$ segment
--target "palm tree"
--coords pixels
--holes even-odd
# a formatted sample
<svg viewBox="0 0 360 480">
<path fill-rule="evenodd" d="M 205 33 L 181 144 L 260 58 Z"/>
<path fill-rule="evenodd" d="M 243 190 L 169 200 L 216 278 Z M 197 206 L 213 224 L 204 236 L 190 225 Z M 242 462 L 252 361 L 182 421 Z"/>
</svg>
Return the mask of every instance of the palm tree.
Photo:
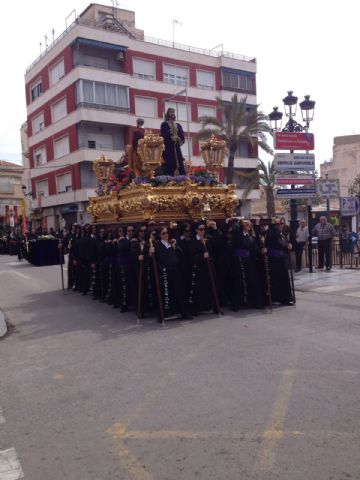
<svg viewBox="0 0 360 480">
<path fill-rule="evenodd" d="M 229 184 L 233 183 L 234 169 L 234 162 L 235 154 L 239 145 L 243 142 L 250 143 L 252 147 L 258 146 L 268 153 L 272 154 L 272 150 L 267 142 L 265 133 L 271 133 L 271 128 L 266 121 L 268 117 L 258 110 L 257 106 L 254 108 L 249 108 L 246 103 L 247 97 L 243 98 L 239 100 L 237 94 L 234 94 L 230 102 L 226 102 L 217 96 L 218 108 L 222 114 L 222 120 L 209 116 L 200 117 L 201 129 L 198 134 L 199 139 L 206 139 L 214 134 L 226 141 L 229 153 L 228 157 L 227 182 Z"/>
<path fill-rule="evenodd" d="M 266 201 L 267 217 L 270 218 L 275 216 L 275 203 L 274 190 L 276 183 L 276 176 L 277 172 L 274 165 L 274 161 L 270 161 L 266 164 L 259 158 L 259 163 L 255 171 L 250 173 L 244 173 L 238 172 L 237 175 L 247 179 L 248 184 L 243 194 L 243 199 L 247 198 L 248 194 L 255 188 L 260 184 L 264 187 L 266 197 Z"/>
</svg>

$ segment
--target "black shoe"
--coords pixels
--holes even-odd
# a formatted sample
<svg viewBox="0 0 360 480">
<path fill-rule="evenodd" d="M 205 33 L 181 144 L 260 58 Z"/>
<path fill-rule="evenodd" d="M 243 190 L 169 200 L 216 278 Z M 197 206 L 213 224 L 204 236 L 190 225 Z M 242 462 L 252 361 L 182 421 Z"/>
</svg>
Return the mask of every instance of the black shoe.
<svg viewBox="0 0 360 480">
<path fill-rule="evenodd" d="M 314 268 L 318 269 L 323 270 L 323 267 L 322 267 L 317 266 L 317 267 Z"/>
<path fill-rule="evenodd" d="M 125 305 L 124 305 L 120 308 L 120 312 L 123 313 L 124 313 L 128 311 L 128 307 Z"/>
<path fill-rule="evenodd" d="M 328 272 L 331 272 L 333 270 L 330 268 L 326 268 L 327 273 Z"/>
<path fill-rule="evenodd" d="M 193 316 L 189 314 L 183 314 L 181 318 L 185 320 L 192 320 L 193 318 Z"/>
</svg>

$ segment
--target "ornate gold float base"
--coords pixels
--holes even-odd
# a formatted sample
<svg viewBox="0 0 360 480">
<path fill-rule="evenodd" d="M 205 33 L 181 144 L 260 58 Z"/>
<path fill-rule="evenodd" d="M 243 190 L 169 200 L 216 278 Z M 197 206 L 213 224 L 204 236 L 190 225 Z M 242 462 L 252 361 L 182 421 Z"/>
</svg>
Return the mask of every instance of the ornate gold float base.
<svg viewBox="0 0 360 480">
<path fill-rule="evenodd" d="M 224 219 L 233 215 L 238 202 L 233 184 L 225 187 L 213 186 L 201 186 L 190 183 L 179 185 L 169 185 L 154 187 L 147 184 L 137 185 L 133 183 L 124 190 L 101 196 L 89 198 L 88 212 L 93 218 L 94 223 L 123 223 L 147 221 L 193 221 L 201 219 L 205 216 L 214 219 Z"/>
</svg>

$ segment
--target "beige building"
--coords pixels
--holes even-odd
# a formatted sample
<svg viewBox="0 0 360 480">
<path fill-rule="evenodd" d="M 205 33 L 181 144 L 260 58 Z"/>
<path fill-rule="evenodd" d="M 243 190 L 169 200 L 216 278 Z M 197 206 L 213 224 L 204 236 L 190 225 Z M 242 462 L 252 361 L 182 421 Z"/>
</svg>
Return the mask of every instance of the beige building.
<svg viewBox="0 0 360 480">
<path fill-rule="evenodd" d="M 22 188 L 22 177 L 24 170 L 23 166 L 3 160 L 0 160 L 0 226 L 4 228 L 15 227 L 20 225 L 21 207 L 23 197 Z"/>
<path fill-rule="evenodd" d="M 339 179 L 340 189 L 340 195 L 345 197 L 348 196 L 348 188 L 354 179 L 360 172 L 360 135 L 347 135 L 347 136 L 334 137 L 333 156 L 331 160 L 320 165 L 320 171 L 321 177 L 325 178 L 327 173 L 329 179 Z"/>
</svg>

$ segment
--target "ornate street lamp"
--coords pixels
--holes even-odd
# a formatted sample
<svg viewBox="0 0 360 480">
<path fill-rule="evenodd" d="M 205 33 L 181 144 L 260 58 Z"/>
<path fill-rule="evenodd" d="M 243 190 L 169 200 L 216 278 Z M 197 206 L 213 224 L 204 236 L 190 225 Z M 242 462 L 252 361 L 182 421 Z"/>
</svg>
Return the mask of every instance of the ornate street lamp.
<svg viewBox="0 0 360 480">
<path fill-rule="evenodd" d="M 269 114 L 270 124 L 273 131 L 276 132 L 281 131 L 282 121 L 283 113 L 278 111 L 278 107 L 273 107 L 273 111 Z"/>
<path fill-rule="evenodd" d="M 302 118 L 306 125 L 306 129 L 308 129 L 311 121 L 312 121 L 314 117 L 315 101 L 311 100 L 310 99 L 310 95 L 305 95 L 304 100 L 299 104 L 300 106 L 301 111 L 302 115 Z"/>
<path fill-rule="evenodd" d="M 293 91 L 288 91 L 288 95 L 284 98 L 283 99 L 284 107 L 286 116 L 290 117 L 290 118 L 296 115 L 298 97 L 297 97 L 293 95 Z"/>
</svg>

